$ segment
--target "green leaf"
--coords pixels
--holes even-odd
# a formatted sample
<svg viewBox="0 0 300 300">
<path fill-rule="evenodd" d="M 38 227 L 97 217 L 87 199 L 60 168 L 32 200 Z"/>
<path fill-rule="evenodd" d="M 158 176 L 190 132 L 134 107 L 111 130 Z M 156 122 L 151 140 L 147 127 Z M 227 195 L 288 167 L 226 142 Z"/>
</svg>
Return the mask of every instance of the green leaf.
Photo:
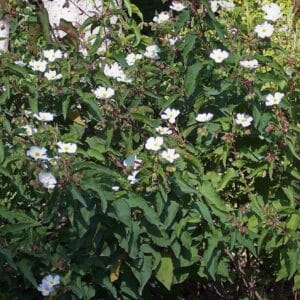
<svg viewBox="0 0 300 300">
<path fill-rule="evenodd" d="M 200 71 L 202 67 L 202 64 L 199 62 L 197 62 L 193 65 L 189 66 L 187 73 L 185 77 L 185 81 L 184 84 L 186 93 L 189 98 L 194 92 L 196 87 L 196 80 Z"/>
<path fill-rule="evenodd" d="M 214 206 L 221 211 L 227 212 L 227 209 L 224 202 L 220 199 L 219 195 L 218 195 L 213 187 L 208 181 L 204 181 L 200 188 L 198 189 L 199 193 L 205 197 L 208 201 L 208 203 Z"/>
<path fill-rule="evenodd" d="M 236 171 L 232 168 L 228 168 L 226 171 L 225 175 L 223 176 L 222 181 L 221 181 L 217 190 L 218 191 L 220 191 L 224 189 L 233 178 L 237 177 L 237 175 Z"/>
<path fill-rule="evenodd" d="M 291 152 L 296 159 L 300 160 L 300 157 L 297 152 L 295 148 L 295 144 L 294 146 L 293 144 L 290 140 L 286 139 L 285 138 L 285 142 Z"/>
<path fill-rule="evenodd" d="M 201 202 L 201 200 L 196 203 L 196 204 L 198 207 L 202 216 L 208 223 L 212 224 L 213 222 L 211 214 L 209 209 L 205 203 Z"/>
<path fill-rule="evenodd" d="M 0 244 L 0 255 L 3 255 L 8 264 L 14 269 L 17 270 L 17 267 L 13 259 L 13 257 L 11 251 L 8 249 L 4 249 Z"/>
<path fill-rule="evenodd" d="M 287 224 L 287 228 L 292 230 L 296 230 L 295 231 L 299 228 L 300 228 L 300 215 L 298 214 L 292 214 L 292 215 L 289 220 Z"/>
<path fill-rule="evenodd" d="M 37 283 L 35 278 L 32 272 L 32 266 L 33 262 L 27 259 L 23 258 L 19 263 L 18 261 L 18 266 L 21 271 L 27 280 L 28 280 L 32 283 L 35 288 L 37 288 Z"/>
<path fill-rule="evenodd" d="M 295 275 L 294 280 L 294 289 L 300 289 L 300 275 Z"/>
<path fill-rule="evenodd" d="M 174 273 L 174 268 L 172 258 L 167 256 L 165 256 L 161 258 L 161 262 L 155 276 L 169 291 L 170 289 L 173 281 Z"/>
<path fill-rule="evenodd" d="M 2 139 L 0 139 L 0 164 L 2 164 L 4 162 L 5 158 L 5 150 L 4 145 L 2 141 Z"/>
<path fill-rule="evenodd" d="M 85 207 L 87 207 L 86 201 L 85 200 L 81 194 L 80 193 L 76 186 L 73 184 L 72 184 L 68 186 L 68 190 L 71 192 L 73 199 L 77 200 Z"/>
<path fill-rule="evenodd" d="M 196 35 L 194 34 L 187 34 L 187 37 L 186 35 L 183 51 L 183 57 L 185 64 L 187 63 L 188 55 L 193 49 L 195 46 L 196 39 Z"/>
<path fill-rule="evenodd" d="M 15 64 L 13 64 L 7 63 L 6 65 L 5 63 L 5 68 L 11 71 L 12 71 L 17 74 L 21 75 L 26 79 L 30 78 L 29 77 L 29 74 L 26 69 L 26 68 L 19 66 Z"/>
</svg>

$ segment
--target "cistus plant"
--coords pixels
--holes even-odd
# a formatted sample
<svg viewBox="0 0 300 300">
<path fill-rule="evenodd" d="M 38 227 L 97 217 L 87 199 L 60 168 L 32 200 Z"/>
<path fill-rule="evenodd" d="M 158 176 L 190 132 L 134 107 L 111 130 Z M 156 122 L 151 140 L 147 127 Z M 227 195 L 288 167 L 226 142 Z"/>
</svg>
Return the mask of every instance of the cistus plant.
<svg viewBox="0 0 300 300">
<path fill-rule="evenodd" d="M 47 13 L 33 2 L 15 1 L 5 7 L 11 18 L 10 50 L 1 54 L 0 69 L 0 164 L 0 260 L 1 272 L 0 281 L 1 299 L 39 299 L 43 296 L 55 299 L 276 299 L 296 297 L 300 284 L 299 226 L 300 172 L 300 83 L 299 79 L 300 57 L 296 11 L 289 2 L 285 4 L 262 1 L 173 1 L 169 10 L 157 13 L 152 22 L 145 23 L 137 6 L 125 0 L 122 8 L 114 6 L 113 1 L 104 1 L 102 10 L 92 12 L 80 29 L 62 20 L 59 29 L 65 31 L 65 38 L 57 38 L 47 22 Z"/>
</svg>

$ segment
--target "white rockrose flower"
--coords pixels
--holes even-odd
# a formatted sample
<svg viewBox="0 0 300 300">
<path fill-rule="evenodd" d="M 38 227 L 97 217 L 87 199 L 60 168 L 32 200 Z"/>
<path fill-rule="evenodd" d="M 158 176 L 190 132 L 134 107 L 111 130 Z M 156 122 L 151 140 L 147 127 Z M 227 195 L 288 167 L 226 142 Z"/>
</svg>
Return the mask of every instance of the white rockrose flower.
<svg viewBox="0 0 300 300">
<path fill-rule="evenodd" d="M 40 121 L 44 121 L 46 122 L 53 121 L 54 117 L 54 114 L 46 112 L 41 112 L 37 114 L 35 114 L 32 116 Z"/>
<path fill-rule="evenodd" d="M 162 119 L 170 121 L 169 122 L 169 123 L 174 124 L 176 120 L 176 118 L 180 113 L 180 111 L 179 110 L 167 108 L 163 113 L 161 116 Z"/>
<path fill-rule="evenodd" d="M 212 11 L 212 12 L 216 13 L 219 8 L 219 1 L 211 1 L 210 3 L 210 7 Z"/>
<path fill-rule="evenodd" d="M 160 127 L 156 127 L 156 132 L 157 132 L 161 135 L 170 135 L 172 134 L 172 130 L 170 128 L 166 127 L 158 126 Z"/>
<path fill-rule="evenodd" d="M 20 60 L 16 61 L 13 63 L 21 67 L 25 67 L 26 65 L 26 63 L 24 61 Z"/>
<path fill-rule="evenodd" d="M 197 121 L 202 123 L 210 121 L 213 117 L 214 115 L 211 113 L 201 113 L 203 114 L 198 114 L 196 118 Z"/>
<path fill-rule="evenodd" d="M 104 67 L 104 74 L 108 77 L 114 78 L 115 79 L 119 81 L 128 83 L 132 82 L 132 78 L 128 77 L 123 70 L 120 65 L 116 62 L 110 66 L 106 64 Z"/>
<path fill-rule="evenodd" d="M 43 278 L 42 282 L 38 287 L 38 291 L 40 291 L 41 292 L 43 296 L 48 296 L 55 291 L 55 286 L 59 285 L 60 283 L 60 276 L 58 275 L 48 275 Z M 56 180 L 52 174 L 50 173 L 40 173 L 43 181 L 44 180 L 46 183 L 47 186 L 47 175 L 50 179 L 52 176 L 52 178 L 49 182 L 52 180 L 54 182 L 55 179 L 55 183 L 54 186 L 50 183 L 49 185 L 54 187 L 49 187 L 51 188 L 51 189 L 55 187 L 56 183 Z M 51 176 L 48 175 L 46 174 L 50 174 Z M 48 186 L 46 187 L 46 186 L 44 187 L 49 188 Z M 43 175 L 41 175 L 41 174 L 45 174 Z"/>
<path fill-rule="evenodd" d="M 140 159 L 135 155 L 132 155 L 130 156 L 123 161 L 123 165 L 126 167 L 133 167 L 134 170 L 138 169 L 141 165 L 142 164 L 142 160 Z"/>
<path fill-rule="evenodd" d="M 38 286 L 37 290 L 42 293 L 42 295 L 46 297 L 47 296 L 48 296 L 55 291 L 53 287 L 49 287 L 49 286 L 45 284 L 42 284 L 38 285 Z"/>
<path fill-rule="evenodd" d="M 117 78 L 116 77 L 117 81 L 127 83 L 131 83 L 133 82 L 133 78 L 128 76 L 127 74 L 123 73 L 122 75 Z"/>
<path fill-rule="evenodd" d="M 40 172 L 38 176 L 39 181 L 41 182 L 44 188 L 50 189 L 54 189 L 57 183 L 57 181 L 53 174 L 49 172 Z M 41 284 L 44 286 L 48 286 L 49 288 L 53 288 L 53 286 L 49 286 L 48 284 L 44 283 Z"/>
<path fill-rule="evenodd" d="M 145 147 L 147 150 L 151 150 L 156 151 L 160 150 L 162 145 L 163 145 L 163 137 L 150 137 L 146 142 Z"/>
<path fill-rule="evenodd" d="M 255 69 L 259 67 L 259 64 L 257 60 L 255 59 L 251 60 L 247 60 L 241 61 L 239 63 L 242 67 L 251 69 Z"/>
<path fill-rule="evenodd" d="M 177 153 L 176 153 L 175 149 L 172 149 L 168 148 L 168 149 L 164 151 L 161 153 L 161 157 L 171 163 L 172 163 L 181 156 Z"/>
<path fill-rule="evenodd" d="M 68 153 L 72 154 L 76 152 L 77 150 L 77 145 L 74 143 L 70 143 L 58 142 L 57 145 L 59 147 L 58 150 L 59 153 Z"/>
<path fill-rule="evenodd" d="M 108 51 L 109 47 L 111 43 L 111 40 L 107 39 L 104 39 L 100 47 L 98 48 L 97 53 L 99 55 L 100 55 Z"/>
<path fill-rule="evenodd" d="M 258 37 L 263 38 L 267 38 L 271 37 L 274 31 L 274 26 L 271 24 L 267 22 L 263 22 L 265 23 L 256 26 L 255 29 L 256 34 L 257 32 Z"/>
<path fill-rule="evenodd" d="M 160 58 L 159 53 L 161 51 L 159 47 L 156 45 L 151 45 L 146 47 L 146 52 L 145 50 L 144 56 L 148 58 L 153 59 L 155 60 Z"/>
<path fill-rule="evenodd" d="M 138 60 L 142 59 L 143 56 L 141 54 L 137 54 L 131 53 L 126 56 L 126 61 L 129 66 L 133 66 L 137 60 Z"/>
<path fill-rule="evenodd" d="M 246 127 L 250 126 L 253 120 L 254 119 L 250 116 L 246 114 L 242 113 L 243 114 L 239 113 L 238 113 L 235 120 L 238 125 L 243 125 L 241 126 Z"/>
<path fill-rule="evenodd" d="M 131 185 L 138 183 L 139 179 L 136 178 L 136 176 L 139 172 L 139 170 L 135 170 L 137 171 L 133 171 L 127 178 L 129 181 Z"/>
<path fill-rule="evenodd" d="M 21 133 L 18 135 L 23 136 L 32 136 L 35 132 L 36 134 L 37 130 L 34 126 L 30 125 L 26 125 L 21 127 L 22 128 L 25 130 L 25 133 Z"/>
<path fill-rule="evenodd" d="M 269 106 L 278 105 L 281 101 L 284 96 L 284 93 L 276 92 L 274 95 L 270 94 L 269 93 L 266 97 L 266 106 Z"/>
<path fill-rule="evenodd" d="M 169 41 L 170 46 L 174 46 L 177 41 L 179 41 L 179 37 L 172 37 L 174 38 L 170 38 Z"/>
<path fill-rule="evenodd" d="M 45 72 L 47 65 L 47 61 L 43 60 L 31 60 L 29 63 L 29 65 L 33 71 L 36 71 Z"/>
<path fill-rule="evenodd" d="M 45 276 L 42 280 L 42 284 L 46 284 L 51 287 L 55 287 L 53 286 L 61 284 L 60 283 L 60 276 L 58 275 L 49 275 Z"/>
<path fill-rule="evenodd" d="M 44 160 L 48 159 L 47 154 L 47 149 L 45 148 L 41 148 L 37 146 L 32 146 L 26 153 L 26 155 L 34 159 L 35 160 L 39 160 L 44 159 Z"/>
<path fill-rule="evenodd" d="M 120 186 L 112 186 L 112 191 L 116 192 L 120 190 Z"/>
<path fill-rule="evenodd" d="M 104 67 L 104 74 L 108 77 L 115 78 L 115 79 L 121 76 L 122 73 L 123 75 L 123 71 L 120 65 L 116 62 L 115 62 L 110 66 L 106 64 Z"/>
<path fill-rule="evenodd" d="M 221 7 L 227 9 L 231 9 L 235 8 L 235 4 L 234 3 L 230 1 L 226 1 L 220 0 L 219 3 Z"/>
<path fill-rule="evenodd" d="M 217 49 L 213 50 L 210 54 L 210 58 L 214 60 L 216 63 L 220 63 L 224 61 L 224 60 L 228 58 L 229 54 L 227 51 L 219 49 Z"/>
<path fill-rule="evenodd" d="M 265 20 L 273 21 L 274 22 L 276 21 L 284 15 L 281 13 L 281 9 L 279 5 L 275 3 L 269 3 L 271 4 L 267 4 L 262 7 L 262 11 L 264 11 L 266 15 L 264 17 Z"/>
<path fill-rule="evenodd" d="M 50 70 L 50 71 L 44 73 L 46 74 L 44 74 L 47 79 L 50 80 L 57 80 L 62 78 L 62 74 L 56 74 L 58 73 L 54 70 Z"/>
<path fill-rule="evenodd" d="M 93 90 L 93 92 L 95 95 L 97 99 L 108 99 L 114 96 L 115 94 L 115 93 L 114 89 L 111 88 L 99 87 L 97 89 Z"/>
<path fill-rule="evenodd" d="M 170 17 L 168 12 L 164 12 L 166 11 L 162 12 L 159 15 L 154 17 L 153 20 L 156 23 L 160 24 L 168 21 Z"/>
<path fill-rule="evenodd" d="M 233 2 L 227 1 L 217 0 L 215 1 L 211 1 L 210 4 L 211 9 L 215 14 L 219 8 L 232 9 L 236 6 L 235 5 Z"/>
<path fill-rule="evenodd" d="M 48 59 L 49 62 L 53 62 L 57 59 L 59 59 L 63 57 L 63 52 L 61 50 L 57 50 L 51 49 L 49 50 L 44 50 L 43 52 L 43 56 Z"/>
<path fill-rule="evenodd" d="M 170 8 L 171 9 L 175 11 L 180 12 L 186 8 L 186 6 L 181 2 L 176 1 L 172 1 L 172 5 L 171 3 Z"/>
</svg>

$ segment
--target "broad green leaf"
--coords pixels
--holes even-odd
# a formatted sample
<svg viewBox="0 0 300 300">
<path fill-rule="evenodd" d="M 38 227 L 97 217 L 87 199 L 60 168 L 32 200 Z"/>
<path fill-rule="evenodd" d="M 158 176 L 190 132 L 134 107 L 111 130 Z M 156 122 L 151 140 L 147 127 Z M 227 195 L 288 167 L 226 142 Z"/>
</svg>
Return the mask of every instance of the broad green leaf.
<svg viewBox="0 0 300 300">
<path fill-rule="evenodd" d="M 172 258 L 167 256 L 165 256 L 161 258 L 161 262 L 155 276 L 169 291 L 170 289 L 173 281 L 174 273 L 174 268 Z"/>
<path fill-rule="evenodd" d="M 29 260 L 25 258 L 22 259 L 22 260 L 18 262 L 18 266 L 21 271 L 27 280 L 28 280 L 32 283 L 35 288 L 37 288 L 37 284 L 36 280 L 32 271 L 32 262 Z"/>
<path fill-rule="evenodd" d="M 184 82 L 186 94 L 187 94 L 187 97 L 189 97 L 194 93 L 196 86 L 196 81 L 199 73 L 202 67 L 202 65 L 200 62 L 196 62 L 196 63 L 188 67 L 187 73 L 185 77 L 185 82 Z"/>
</svg>

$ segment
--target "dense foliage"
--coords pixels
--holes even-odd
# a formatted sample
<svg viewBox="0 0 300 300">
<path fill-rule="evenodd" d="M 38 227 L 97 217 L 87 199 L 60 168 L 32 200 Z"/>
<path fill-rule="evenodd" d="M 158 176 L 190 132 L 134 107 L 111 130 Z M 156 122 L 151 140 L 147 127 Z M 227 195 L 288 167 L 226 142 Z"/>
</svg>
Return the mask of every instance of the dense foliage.
<svg viewBox="0 0 300 300">
<path fill-rule="evenodd" d="M 1 112 L 0 139 L 0 263 L 2 270 L 0 278 L 1 299 L 40 299 L 42 293 L 56 299 L 186 299 L 274 299 L 277 295 L 286 300 L 300 288 L 299 224 L 300 172 L 300 58 L 299 39 L 294 11 L 290 3 L 281 3 L 281 11 L 262 11 L 266 1 L 244 1 L 232 8 L 223 1 L 186 1 L 181 9 L 157 15 L 154 22 L 145 23 L 138 7 L 125 0 L 123 9 L 112 7 L 112 1 L 104 1 L 104 9 L 89 17 L 79 30 L 64 21 L 60 27 L 67 35 L 62 39 L 55 39 L 47 21 L 47 13 L 40 7 L 19 0 L 4 8 L 12 17 L 10 52 L 1 54 L 0 69 L 0 106 Z M 84 31 L 99 28 L 99 32 L 83 38 Z M 44 289 L 52 284 L 48 294 Z M 263 24 L 268 28 L 256 27 Z"/>
</svg>

